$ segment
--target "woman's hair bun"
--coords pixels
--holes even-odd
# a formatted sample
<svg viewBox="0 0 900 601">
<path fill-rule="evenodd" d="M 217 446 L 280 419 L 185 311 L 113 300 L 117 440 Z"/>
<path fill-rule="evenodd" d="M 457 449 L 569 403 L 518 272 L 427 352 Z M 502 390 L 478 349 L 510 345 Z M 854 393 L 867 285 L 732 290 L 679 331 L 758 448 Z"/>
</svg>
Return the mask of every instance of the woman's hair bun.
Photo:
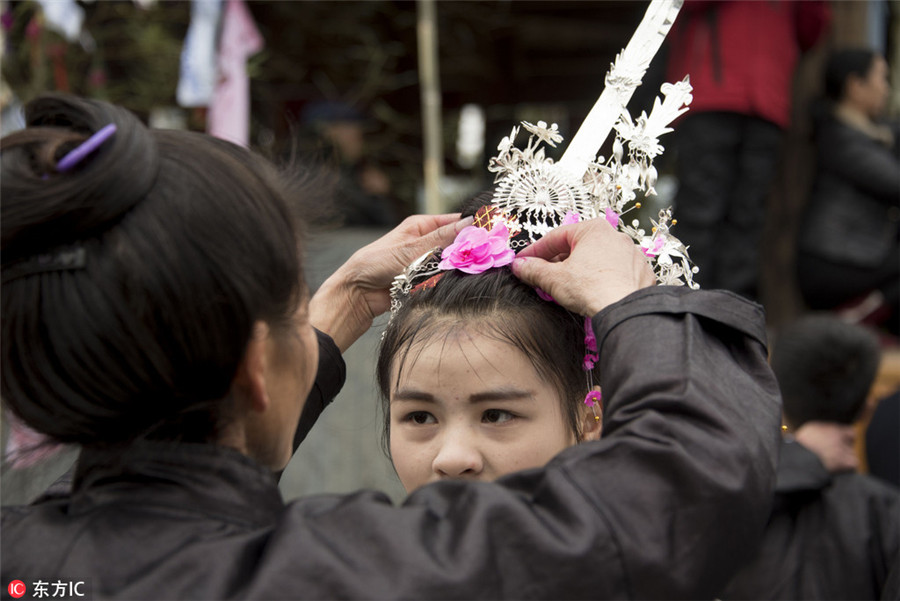
<svg viewBox="0 0 900 601">
<path fill-rule="evenodd" d="M 2 249 L 4 263 L 97 235 L 114 225 L 147 194 L 154 185 L 160 159 L 154 137 L 135 115 L 123 108 L 66 95 L 54 94 L 39 97 L 25 106 L 27 129 L 6 136 L 2 145 L 2 178 L 0 178 Z M 98 148 L 66 172 L 56 172 L 57 162 L 96 132 L 109 124 L 116 124 L 116 132 Z"/>
</svg>

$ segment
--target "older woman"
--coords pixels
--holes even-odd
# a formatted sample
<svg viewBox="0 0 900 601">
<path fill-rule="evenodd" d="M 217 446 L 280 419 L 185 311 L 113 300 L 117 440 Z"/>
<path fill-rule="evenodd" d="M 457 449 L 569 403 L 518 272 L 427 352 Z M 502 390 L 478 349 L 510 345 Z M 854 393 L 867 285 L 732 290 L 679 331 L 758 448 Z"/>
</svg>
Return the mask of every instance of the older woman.
<svg viewBox="0 0 900 601">
<path fill-rule="evenodd" d="M 603 440 L 567 449 L 548 465 L 490 483 L 450 480 L 420 487 L 401 507 L 373 491 L 282 502 L 271 471 L 283 468 L 299 440 L 342 384 L 341 352 L 387 307 L 390 278 L 426 249 L 448 243 L 466 222 L 451 224 L 455 217 L 415 218 L 355 255 L 309 299 L 302 278 L 300 253 L 302 238 L 289 201 L 312 189 L 289 191 L 270 164 L 242 149 L 197 133 L 148 130 L 130 113 L 102 102 L 47 96 L 28 105 L 28 128 L 2 141 L 2 398 L 33 429 L 83 446 L 71 490 L 53 491 L 29 507 L 3 507 L 2 578 L 30 588 L 37 582 L 81 582 L 95 598 L 454 598 L 711 597 L 741 562 L 741 550 L 761 535 L 774 471 L 780 402 L 766 359 L 761 309 L 728 294 L 649 286 L 646 261 L 634 244 L 601 220 L 559 228 L 520 254 L 512 269 L 525 281 L 542 288 L 570 310 L 593 316 L 607 397 Z"/>
</svg>

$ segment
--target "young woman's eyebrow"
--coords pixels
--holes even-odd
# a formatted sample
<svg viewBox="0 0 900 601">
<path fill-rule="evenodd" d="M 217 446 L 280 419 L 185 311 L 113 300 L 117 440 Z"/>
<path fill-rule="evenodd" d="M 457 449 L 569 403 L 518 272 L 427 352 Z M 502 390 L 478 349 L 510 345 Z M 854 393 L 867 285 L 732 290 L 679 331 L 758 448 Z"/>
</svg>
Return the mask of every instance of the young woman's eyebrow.
<svg viewBox="0 0 900 601">
<path fill-rule="evenodd" d="M 505 388 L 495 390 L 487 391 L 474 394 L 469 397 L 470 403 L 476 403 L 500 401 L 515 400 L 526 400 L 531 399 L 535 396 L 533 391 L 524 390 L 512 388 Z"/>
<path fill-rule="evenodd" d="M 391 396 L 390 402 L 416 401 L 436 403 L 434 396 L 430 393 L 421 390 L 408 388 L 403 388 L 401 389 L 397 389 Z"/>
<path fill-rule="evenodd" d="M 481 392 L 472 395 L 468 398 L 470 403 L 478 403 L 517 400 L 525 400 L 534 398 L 534 393 L 531 391 L 512 388 L 504 388 L 500 389 Z M 395 391 L 392 395 L 390 402 L 427 402 L 432 403 L 436 402 L 435 396 L 428 392 L 416 389 L 408 388 L 403 388 Z"/>
</svg>

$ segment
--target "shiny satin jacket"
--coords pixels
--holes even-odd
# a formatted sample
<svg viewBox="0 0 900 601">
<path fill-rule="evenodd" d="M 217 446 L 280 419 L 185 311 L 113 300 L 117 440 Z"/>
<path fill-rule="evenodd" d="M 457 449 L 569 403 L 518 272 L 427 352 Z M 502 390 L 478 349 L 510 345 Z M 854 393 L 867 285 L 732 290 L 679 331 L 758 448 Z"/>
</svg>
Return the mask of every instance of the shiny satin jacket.
<svg viewBox="0 0 900 601">
<path fill-rule="evenodd" d="M 399 506 L 379 492 L 314 496 L 284 504 L 271 474 L 233 450 L 201 445 L 140 444 L 118 454 L 96 449 L 82 452 L 71 494 L 52 495 L 30 506 L 3 508 L 2 579 L 89 579 L 93 599 L 423 599 L 710 598 L 717 594 L 761 536 L 774 483 L 781 406 L 776 384 L 766 362 L 762 309 L 729 293 L 658 287 L 636 292 L 593 317 L 600 352 L 605 406 L 603 439 L 567 449 L 543 468 L 511 474 L 494 483 L 446 481 L 419 488 Z M 327 394 L 328 383 L 317 382 L 317 392 Z M 318 378 L 329 378 L 326 364 Z"/>
</svg>

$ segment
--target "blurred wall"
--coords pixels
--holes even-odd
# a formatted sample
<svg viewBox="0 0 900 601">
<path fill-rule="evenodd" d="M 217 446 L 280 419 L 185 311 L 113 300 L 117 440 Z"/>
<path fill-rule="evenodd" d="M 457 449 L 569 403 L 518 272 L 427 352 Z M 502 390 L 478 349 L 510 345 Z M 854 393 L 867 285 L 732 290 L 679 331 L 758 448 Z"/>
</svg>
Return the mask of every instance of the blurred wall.
<svg viewBox="0 0 900 601">
<path fill-rule="evenodd" d="M 282 475 L 281 488 L 285 499 L 315 493 L 342 493 L 364 488 L 383 490 L 396 499 L 403 499 L 404 493 L 389 461 L 381 450 L 380 442 L 382 421 L 379 397 L 375 382 L 375 363 L 382 330 L 387 321 L 387 315 L 376 319 L 375 325 L 344 354 L 347 367 L 347 382 L 339 395 L 323 414 Z M 356 250 L 383 234 L 386 230 L 364 229 L 343 229 L 320 234 L 307 251 L 307 280 L 311 288 L 316 288 Z"/>
</svg>

